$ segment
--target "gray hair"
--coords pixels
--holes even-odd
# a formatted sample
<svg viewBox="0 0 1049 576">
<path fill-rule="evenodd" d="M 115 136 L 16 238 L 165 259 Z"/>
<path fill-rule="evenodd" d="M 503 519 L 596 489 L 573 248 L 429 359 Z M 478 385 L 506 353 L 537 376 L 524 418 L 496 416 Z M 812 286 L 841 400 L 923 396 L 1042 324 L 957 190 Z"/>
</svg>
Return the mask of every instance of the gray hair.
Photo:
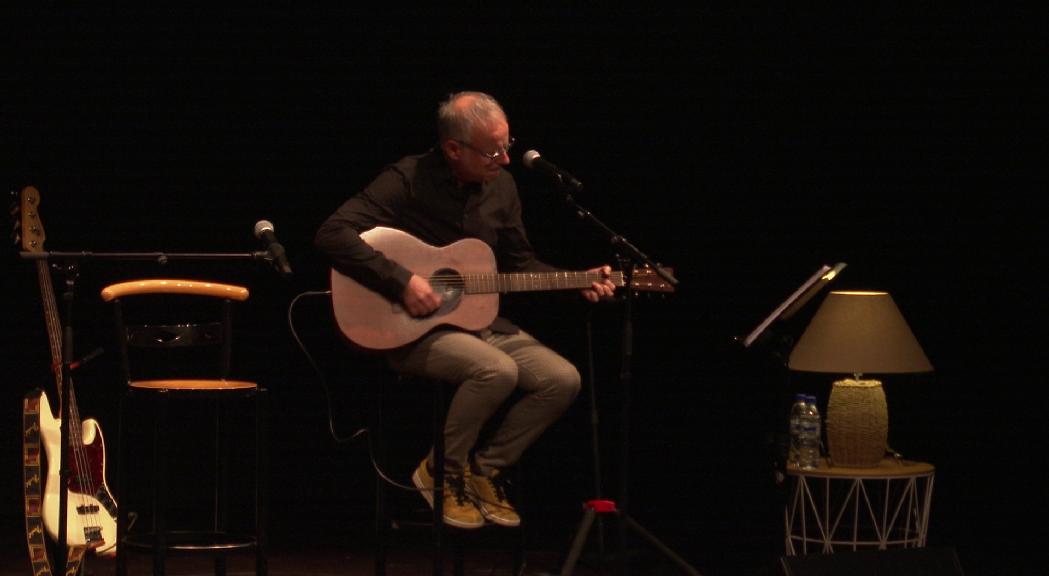
<svg viewBox="0 0 1049 576">
<path fill-rule="evenodd" d="M 449 139 L 467 141 L 471 136 L 474 128 L 479 125 L 488 125 L 496 121 L 506 121 L 506 115 L 499 103 L 491 96 L 485 93 L 473 91 L 464 91 L 451 94 L 448 98 L 439 105 L 437 115 L 438 138 L 442 141 Z"/>
</svg>

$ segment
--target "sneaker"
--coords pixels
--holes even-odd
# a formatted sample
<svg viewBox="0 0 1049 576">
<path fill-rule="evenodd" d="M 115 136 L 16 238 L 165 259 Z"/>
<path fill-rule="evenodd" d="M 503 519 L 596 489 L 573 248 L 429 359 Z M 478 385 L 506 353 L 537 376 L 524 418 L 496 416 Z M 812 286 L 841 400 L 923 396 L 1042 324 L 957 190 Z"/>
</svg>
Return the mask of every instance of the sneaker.
<svg viewBox="0 0 1049 576">
<path fill-rule="evenodd" d="M 463 475 L 454 474 L 445 474 L 443 497 L 443 519 L 446 524 L 459 528 L 470 529 L 481 528 L 484 524 L 484 518 L 473 503 L 466 495 L 466 481 Z M 425 458 L 419 465 L 412 476 L 413 484 L 420 490 L 420 494 L 426 499 L 432 509 L 434 505 L 434 481 Z"/>
<path fill-rule="evenodd" d="M 493 476 L 487 476 L 475 473 L 467 475 L 468 490 L 483 518 L 495 524 L 508 527 L 518 527 L 521 521 L 520 517 L 506 497 L 506 480 L 500 472 L 495 472 Z"/>
</svg>

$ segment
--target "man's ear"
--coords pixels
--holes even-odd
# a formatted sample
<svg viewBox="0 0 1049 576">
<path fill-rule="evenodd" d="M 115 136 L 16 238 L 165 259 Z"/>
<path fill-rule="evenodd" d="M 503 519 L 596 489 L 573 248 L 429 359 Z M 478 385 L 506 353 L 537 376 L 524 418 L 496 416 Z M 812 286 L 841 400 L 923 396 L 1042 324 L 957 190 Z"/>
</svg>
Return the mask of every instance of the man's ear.
<svg viewBox="0 0 1049 576">
<path fill-rule="evenodd" d="M 441 144 L 441 148 L 446 158 L 450 160 L 457 161 L 460 159 L 463 149 L 462 144 L 452 139 L 446 139 Z"/>
</svg>

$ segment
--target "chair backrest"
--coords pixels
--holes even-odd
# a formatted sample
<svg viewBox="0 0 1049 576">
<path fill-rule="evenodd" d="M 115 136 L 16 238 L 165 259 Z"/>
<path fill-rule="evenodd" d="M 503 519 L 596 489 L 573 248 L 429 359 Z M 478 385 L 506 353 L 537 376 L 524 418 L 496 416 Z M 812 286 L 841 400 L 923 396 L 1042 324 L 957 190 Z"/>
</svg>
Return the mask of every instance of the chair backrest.
<svg viewBox="0 0 1049 576">
<path fill-rule="evenodd" d="M 101 291 L 102 300 L 112 303 L 121 358 L 122 373 L 127 383 L 142 381 L 171 383 L 177 381 L 184 387 L 193 387 L 206 380 L 225 380 L 230 376 L 232 349 L 232 302 L 247 300 L 250 291 L 241 286 L 189 279 L 143 279 L 109 285 Z"/>
</svg>

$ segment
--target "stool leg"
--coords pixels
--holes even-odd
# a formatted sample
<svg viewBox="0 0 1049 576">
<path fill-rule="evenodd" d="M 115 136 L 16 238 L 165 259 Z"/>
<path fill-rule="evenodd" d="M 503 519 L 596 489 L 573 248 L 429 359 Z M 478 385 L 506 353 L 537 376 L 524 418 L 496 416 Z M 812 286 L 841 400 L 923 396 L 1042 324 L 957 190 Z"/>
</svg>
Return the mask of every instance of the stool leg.
<svg viewBox="0 0 1049 576">
<path fill-rule="evenodd" d="M 156 406 L 157 412 L 154 422 L 154 442 L 153 453 L 154 463 L 153 504 L 154 526 L 154 541 L 153 562 L 154 576 L 164 576 L 167 544 L 166 539 L 167 532 L 166 515 L 167 467 L 166 463 L 167 451 L 167 444 L 164 434 L 166 429 L 167 403 L 166 393 L 161 393 L 158 397 Z"/>
<path fill-rule="evenodd" d="M 254 395 L 255 407 L 255 437 L 256 459 L 255 494 L 255 516 L 256 544 L 255 548 L 256 576 L 268 576 L 268 564 L 266 560 L 268 515 L 268 477 L 269 471 L 268 448 L 268 394 L 264 388 L 259 388 Z"/>
<path fill-rule="evenodd" d="M 116 488 L 117 514 L 117 545 L 115 563 L 116 576 L 127 576 L 127 551 L 124 541 L 128 527 L 128 511 L 126 505 L 122 504 L 126 502 L 127 468 L 125 461 L 127 457 L 126 440 L 126 414 L 128 399 L 130 391 L 126 391 L 121 397 L 118 409 L 117 453 L 117 484 Z"/>
<path fill-rule="evenodd" d="M 216 399 L 211 401 L 214 442 L 214 477 L 212 511 L 213 509 L 212 529 L 217 535 L 225 529 L 227 513 L 226 507 L 227 479 L 227 472 L 229 457 L 223 436 L 222 415 L 223 403 Z M 215 576 L 226 576 L 227 563 L 225 553 L 220 552 L 214 556 L 214 570 Z"/>
<path fill-rule="evenodd" d="M 385 576 L 387 560 L 387 542 L 389 526 L 386 503 L 386 491 L 385 482 L 380 475 L 376 473 L 375 478 L 375 564 L 374 568 L 376 576 Z M 386 448 L 383 424 L 383 399 L 384 389 L 382 383 L 378 383 L 373 393 L 371 414 L 372 420 L 370 438 L 375 452 L 376 464 L 380 470 L 386 470 Z"/>
<path fill-rule="evenodd" d="M 444 433 L 445 417 L 444 382 L 434 382 L 433 422 L 434 466 L 433 519 L 434 557 L 433 572 L 435 576 L 443 575 L 444 555 L 444 530 L 443 513 L 445 464 L 444 459 Z"/>
<path fill-rule="evenodd" d="M 525 554 L 526 546 L 526 537 L 525 522 L 522 518 L 521 524 L 517 528 L 518 532 L 518 536 L 514 552 L 512 574 L 516 576 L 522 575 L 526 564 Z M 520 463 L 516 466 L 515 475 L 516 488 L 515 492 L 518 510 L 524 510 L 524 501 L 523 468 Z"/>
<path fill-rule="evenodd" d="M 463 576 L 464 572 L 464 561 L 463 544 L 457 538 L 452 547 L 453 559 L 453 574 L 456 576 Z"/>
</svg>

